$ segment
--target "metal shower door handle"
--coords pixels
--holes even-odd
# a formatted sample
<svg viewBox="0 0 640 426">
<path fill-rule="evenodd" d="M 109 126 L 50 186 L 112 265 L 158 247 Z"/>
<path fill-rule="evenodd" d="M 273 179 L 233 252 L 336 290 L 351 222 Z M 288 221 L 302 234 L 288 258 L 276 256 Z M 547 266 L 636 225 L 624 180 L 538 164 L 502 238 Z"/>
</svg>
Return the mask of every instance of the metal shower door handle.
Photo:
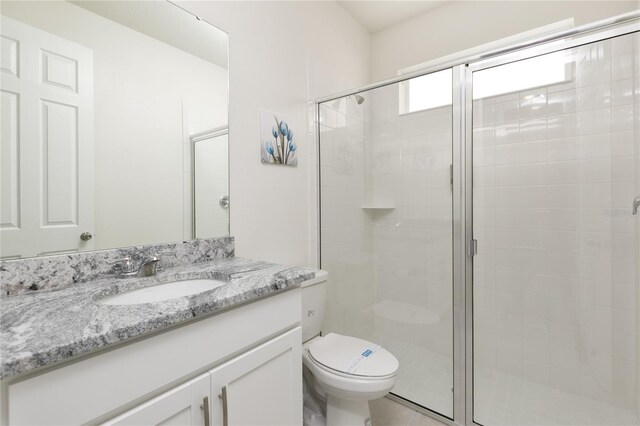
<svg viewBox="0 0 640 426">
<path fill-rule="evenodd" d="M 224 195 L 219 199 L 219 203 L 221 207 L 225 209 L 228 208 L 229 208 L 230 202 L 230 200 L 229 195 Z"/>
</svg>

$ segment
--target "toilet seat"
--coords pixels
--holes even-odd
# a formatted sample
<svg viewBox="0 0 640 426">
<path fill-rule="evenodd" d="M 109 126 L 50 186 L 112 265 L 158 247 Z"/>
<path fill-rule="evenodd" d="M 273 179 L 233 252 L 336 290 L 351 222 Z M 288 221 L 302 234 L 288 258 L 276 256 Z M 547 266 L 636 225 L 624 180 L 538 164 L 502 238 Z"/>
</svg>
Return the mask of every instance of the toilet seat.
<svg viewBox="0 0 640 426">
<path fill-rule="evenodd" d="M 370 381 L 383 380 L 395 377 L 395 373 L 384 376 L 359 376 L 347 373 L 345 373 L 332 369 L 321 363 L 316 360 L 309 354 L 308 358 L 309 362 L 319 369 L 324 371 L 329 374 L 330 374 L 347 379 L 356 379 L 362 381 Z"/>
<path fill-rule="evenodd" d="M 397 378 L 398 362 L 395 357 L 380 347 L 375 353 L 389 354 L 390 360 L 385 356 L 378 357 L 380 362 L 371 362 L 367 370 L 356 369 L 359 373 L 368 372 L 372 375 L 362 375 L 350 374 L 330 366 L 336 366 L 344 370 L 340 365 L 345 366 L 344 360 L 349 360 L 336 355 L 339 359 L 343 359 L 342 364 L 335 364 L 325 365 L 330 362 L 331 357 L 325 357 L 325 350 L 349 354 L 353 357 L 354 353 L 346 348 L 353 344 L 370 346 L 370 342 L 352 337 L 335 334 L 332 338 L 330 333 L 323 337 L 317 337 L 304 344 L 302 352 L 302 362 L 309 370 L 324 392 L 335 397 L 360 401 L 380 398 L 386 395 L 395 385 Z M 346 345 L 339 345 L 340 342 L 345 343 L 344 338 L 352 341 L 346 341 Z M 325 363 L 320 362 L 316 357 L 320 357 Z M 366 362 L 372 361 L 374 357 L 370 357 Z M 327 337 L 329 340 L 321 344 Z M 359 355 L 363 352 L 355 352 Z M 311 354 L 313 350 L 315 357 Z"/>
<path fill-rule="evenodd" d="M 389 352 L 380 346 L 362 339 L 334 333 L 330 333 L 319 339 L 315 339 L 309 344 L 308 349 L 312 361 L 322 368 L 344 377 L 352 377 L 362 379 L 382 379 L 391 377 L 396 374 L 399 364 L 396 358 Z"/>
<path fill-rule="evenodd" d="M 318 390 L 320 395 L 324 397 L 324 393 L 339 398 L 351 400 L 366 401 L 383 397 L 392 389 L 398 379 L 396 373 L 385 376 L 359 376 L 343 373 L 330 368 L 314 359 L 309 351 L 309 347 L 320 340 L 324 339 L 324 337 L 317 337 L 312 340 L 304 344 L 302 352 L 302 361 L 305 367 L 309 369 L 314 380 L 319 386 Z"/>
</svg>

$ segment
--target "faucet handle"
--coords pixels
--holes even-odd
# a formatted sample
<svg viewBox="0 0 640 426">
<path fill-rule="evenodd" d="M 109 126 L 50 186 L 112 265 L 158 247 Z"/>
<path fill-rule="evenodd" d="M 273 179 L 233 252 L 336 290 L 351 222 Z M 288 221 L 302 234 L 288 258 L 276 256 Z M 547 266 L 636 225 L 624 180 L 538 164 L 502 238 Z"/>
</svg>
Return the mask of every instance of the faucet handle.
<svg viewBox="0 0 640 426">
<path fill-rule="evenodd" d="M 155 253 L 155 256 L 157 256 L 159 260 L 159 261 L 157 265 L 157 270 L 161 270 L 165 268 L 163 261 L 164 256 L 177 256 L 177 252 L 175 251 L 160 251 Z"/>
<path fill-rule="evenodd" d="M 132 274 L 137 272 L 135 267 L 130 257 L 126 257 L 113 261 L 109 261 L 106 263 L 113 265 L 117 268 L 120 275 L 127 275 Z"/>
</svg>

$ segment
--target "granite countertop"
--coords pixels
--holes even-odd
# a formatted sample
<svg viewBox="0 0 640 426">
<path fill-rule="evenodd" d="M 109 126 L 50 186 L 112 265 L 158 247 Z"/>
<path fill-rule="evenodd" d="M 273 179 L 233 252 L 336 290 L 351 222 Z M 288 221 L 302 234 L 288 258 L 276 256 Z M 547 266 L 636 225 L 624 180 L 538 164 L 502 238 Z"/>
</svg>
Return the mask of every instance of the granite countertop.
<svg viewBox="0 0 640 426">
<path fill-rule="evenodd" d="M 204 317 L 231 307 L 248 302 L 297 285 L 315 276 L 315 270 L 309 268 L 289 267 L 261 261 L 233 257 L 200 264 L 174 267 L 161 271 L 155 277 L 137 278 L 105 278 L 57 290 L 45 291 L 0 299 L 0 380 L 98 350 L 155 331 L 180 324 L 195 318 Z M 197 294 L 158 302 L 133 305 L 103 305 L 98 302 L 108 296 L 160 283 L 195 278 L 211 278 L 229 282 L 223 286 Z"/>
</svg>

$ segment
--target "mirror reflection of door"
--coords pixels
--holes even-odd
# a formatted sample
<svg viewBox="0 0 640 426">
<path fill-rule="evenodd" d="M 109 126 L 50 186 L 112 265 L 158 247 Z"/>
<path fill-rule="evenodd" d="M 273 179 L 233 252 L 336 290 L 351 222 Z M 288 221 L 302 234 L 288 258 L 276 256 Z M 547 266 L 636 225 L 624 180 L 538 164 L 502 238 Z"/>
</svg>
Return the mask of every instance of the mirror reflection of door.
<svg viewBox="0 0 640 426">
<path fill-rule="evenodd" d="M 207 238 L 229 234 L 229 199 L 228 158 L 228 129 L 224 129 L 202 132 L 191 137 L 193 149 L 193 196 L 194 204 L 193 209 L 194 213 L 193 228 L 194 238 Z"/>
<path fill-rule="evenodd" d="M 48 254 L 57 254 L 93 249 L 95 241 L 92 237 L 94 222 L 93 189 L 93 53 L 90 49 L 50 33 L 3 16 L 1 28 L 2 50 L 1 113 L 2 127 L 0 149 L 1 171 L 0 256 L 2 260 Z"/>
</svg>

